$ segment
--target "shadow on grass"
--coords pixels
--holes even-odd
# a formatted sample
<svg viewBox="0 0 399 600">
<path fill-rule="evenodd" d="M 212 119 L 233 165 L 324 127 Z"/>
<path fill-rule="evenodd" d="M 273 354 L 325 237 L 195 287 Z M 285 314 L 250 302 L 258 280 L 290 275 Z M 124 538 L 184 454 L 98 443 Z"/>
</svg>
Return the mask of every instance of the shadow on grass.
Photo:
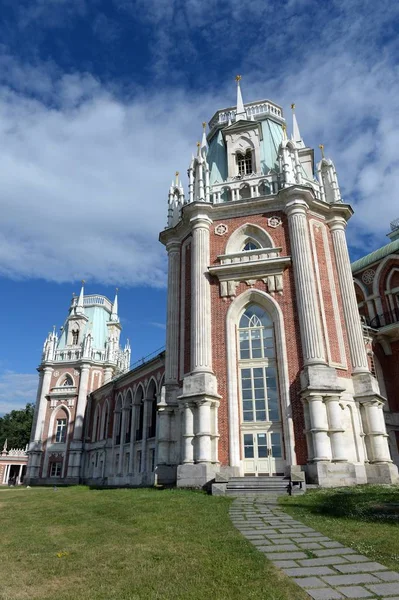
<svg viewBox="0 0 399 600">
<path fill-rule="evenodd" d="M 399 521 L 399 487 L 359 486 L 355 488 L 316 491 L 305 495 L 296 501 L 289 500 L 288 504 L 314 514 L 370 522 L 377 522 L 397 525 Z"/>
</svg>

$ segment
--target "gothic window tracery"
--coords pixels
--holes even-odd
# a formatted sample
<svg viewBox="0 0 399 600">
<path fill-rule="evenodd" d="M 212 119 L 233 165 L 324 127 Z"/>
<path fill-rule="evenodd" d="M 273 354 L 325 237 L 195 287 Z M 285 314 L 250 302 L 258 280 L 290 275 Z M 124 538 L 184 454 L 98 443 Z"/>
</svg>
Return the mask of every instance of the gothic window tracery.
<svg viewBox="0 0 399 600">
<path fill-rule="evenodd" d="M 68 373 L 65 377 L 65 379 L 62 385 L 64 387 L 72 387 L 73 385 L 73 381 L 70 375 Z"/>
<path fill-rule="evenodd" d="M 79 336 L 79 330 L 72 330 L 72 345 L 76 345 L 78 344 Z"/>
<path fill-rule="evenodd" d="M 55 442 L 58 443 L 65 443 L 66 439 L 67 427 L 67 419 L 65 418 L 60 418 L 62 419 L 57 419 L 56 425 L 56 429 Z"/>
<path fill-rule="evenodd" d="M 248 239 L 245 244 L 242 251 L 247 251 L 254 250 L 259 248 L 259 246 L 257 243 L 250 239 Z"/>
<path fill-rule="evenodd" d="M 280 415 L 277 378 L 277 368 L 273 324 L 271 318 L 265 310 L 256 304 L 250 304 L 240 318 L 238 334 L 239 338 L 239 361 L 242 402 L 242 419 L 244 423 L 257 422 L 275 422 L 281 419 Z"/>
</svg>

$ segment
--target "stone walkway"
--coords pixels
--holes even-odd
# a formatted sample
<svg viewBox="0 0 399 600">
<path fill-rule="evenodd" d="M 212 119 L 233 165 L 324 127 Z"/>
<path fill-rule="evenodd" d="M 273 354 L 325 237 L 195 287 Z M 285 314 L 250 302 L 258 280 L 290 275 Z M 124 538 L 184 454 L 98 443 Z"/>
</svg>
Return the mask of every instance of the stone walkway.
<svg viewBox="0 0 399 600">
<path fill-rule="evenodd" d="M 384 566 L 356 553 L 352 548 L 345 547 L 287 515 L 278 505 L 276 498 L 258 497 L 236 498 L 230 509 L 230 516 L 235 526 L 269 559 L 289 576 L 315 600 L 330 600 L 342 598 L 399 600 L 399 573 L 390 571 Z"/>
</svg>

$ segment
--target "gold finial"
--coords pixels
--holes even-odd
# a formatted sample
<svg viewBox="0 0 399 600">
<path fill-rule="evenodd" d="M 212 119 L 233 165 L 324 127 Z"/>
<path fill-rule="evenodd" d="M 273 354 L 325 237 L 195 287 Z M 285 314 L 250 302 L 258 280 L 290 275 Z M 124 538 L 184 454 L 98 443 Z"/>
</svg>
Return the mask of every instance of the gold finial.
<svg viewBox="0 0 399 600">
<path fill-rule="evenodd" d="M 119 290 L 118 286 L 117 288 L 116 286 L 115 291 L 118 292 Z"/>
<path fill-rule="evenodd" d="M 240 75 L 236 75 L 235 79 L 238 84 L 242 78 L 242 76 Z"/>
<path fill-rule="evenodd" d="M 179 171 L 176 171 L 175 174 L 175 185 L 178 186 L 178 183 Z"/>
<path fill-rule="evenodd" d="M 85 280 L 82 279 L 81 282 L 83 286 L 85 284 Z"/>
<path fill-rule="evenodd" d="M 287 133 L 287 128 L 285 123 L 283 123 L 282 126 L 283 135 L 283 139 L 286 139 L 287 136 L 286 131 Z"/>
<path fill-rule="evenodd" d="M 201 145 L 202 144 L 198 141 L 196 145 L 197 145 L 197 147 L 198 149 Z"/>
<path fill-rule="evenodd" d="M 205 130 L 207 126 L 207 122 L 202 122 L 202 126 L 204 130 Z"/>
<path fill-rule="evenodd" d="M 295 105 L 296 107 L 295 103 L 292 103 L 291 106 L 291 108 L 294 112 L 295 109 Z"/>
<path fill-rule="evenodd" d="M 325 157 L 324 152 L 324 146 L 325 145 L 321 144 L 320 143 L 319 148 L 321 152 L 322 158 L 324 158 Z"/>
</svg>

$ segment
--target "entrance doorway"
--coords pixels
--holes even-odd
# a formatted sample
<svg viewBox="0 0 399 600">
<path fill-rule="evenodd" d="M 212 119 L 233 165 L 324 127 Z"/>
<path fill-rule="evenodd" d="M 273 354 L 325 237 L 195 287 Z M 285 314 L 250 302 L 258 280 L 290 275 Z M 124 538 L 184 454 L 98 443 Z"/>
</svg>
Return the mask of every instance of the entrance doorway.
<svg viewBox="0 0 399 600">
<path fill-rule="evenodd" d="M 285 462 L 283 457 L 282 438 L 281 431 L 266 430 L 268 431 L 259 431 L 243 432 L 244 475 L 261 476 L 283 475 Z"/>
</svg>

